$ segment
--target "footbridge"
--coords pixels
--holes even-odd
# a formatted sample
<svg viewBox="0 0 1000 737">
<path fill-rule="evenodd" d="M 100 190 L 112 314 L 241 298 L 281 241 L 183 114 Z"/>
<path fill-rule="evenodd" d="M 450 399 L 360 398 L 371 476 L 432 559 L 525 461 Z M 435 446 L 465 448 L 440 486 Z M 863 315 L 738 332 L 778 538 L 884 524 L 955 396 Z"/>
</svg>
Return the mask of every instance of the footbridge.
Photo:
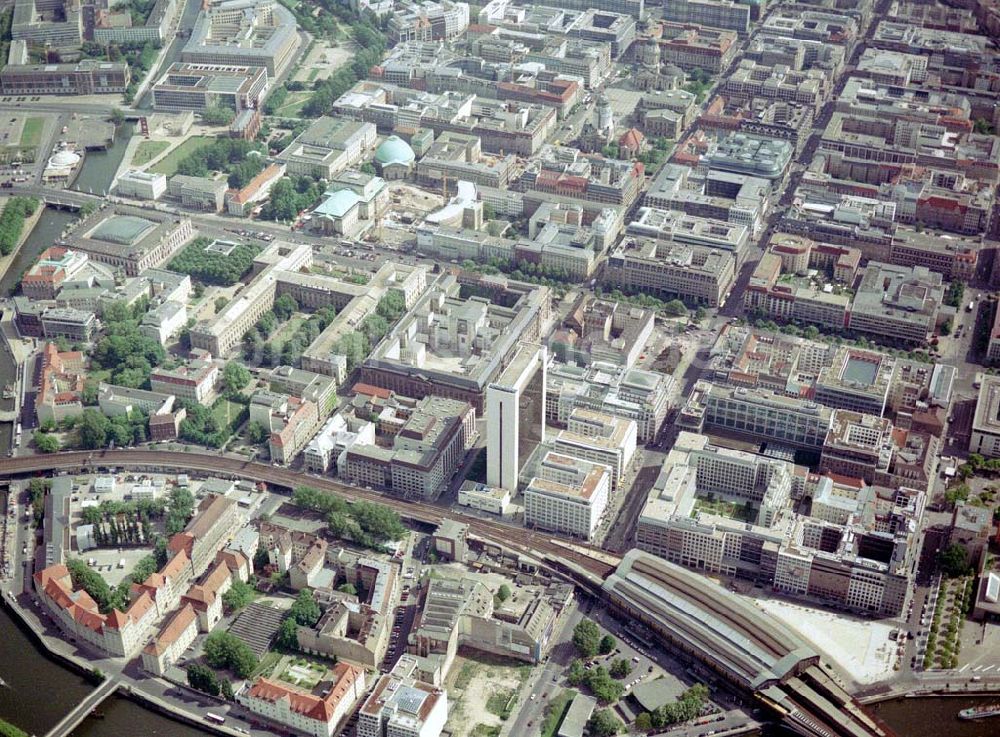
<svg viewBox="0 0 1000 737">
<path fill-rule="evenodd" d="M 121 685 L 119 681 L 109 678 L 87 696 L 68 714 L 46 733 L 45 737 L 68 737 L 96 707 L 112 694 L 118 690 Z"/>
</svg>

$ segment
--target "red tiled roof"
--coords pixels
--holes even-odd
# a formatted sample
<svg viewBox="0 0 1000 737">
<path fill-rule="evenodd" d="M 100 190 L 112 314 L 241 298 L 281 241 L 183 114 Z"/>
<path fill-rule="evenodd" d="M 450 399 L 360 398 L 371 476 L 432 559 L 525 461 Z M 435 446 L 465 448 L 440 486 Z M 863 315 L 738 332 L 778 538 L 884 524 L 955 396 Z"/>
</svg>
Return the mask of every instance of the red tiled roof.
<svg viewBox="0 0 1000 737">
<path fill-rule="evenodd" d="M 356 383 L 352 388 L 352 392 L 355 394 L 362 394 L 368 396 L 375 396 L 386 400 L 392 396 L 392 391 L 390 390 L 364 383 Z"/>
<path fill-rule="evenodd" d="M 337 705 L 353 688 L 355 681 L 362 677 L 363 671 L 346 663 L 340 662 L 332 670 L 333 684 L 326 696 L 322 697 L 306 692 L 283 683 L 279 683 L 265 678 L 258 679 L 250 689 L 249 693 L 251 697 L 274 703 L 287 699 L 291 710 L 308 718 L 324 722 L 328 722 L 333 719 Z"/>
</svg>

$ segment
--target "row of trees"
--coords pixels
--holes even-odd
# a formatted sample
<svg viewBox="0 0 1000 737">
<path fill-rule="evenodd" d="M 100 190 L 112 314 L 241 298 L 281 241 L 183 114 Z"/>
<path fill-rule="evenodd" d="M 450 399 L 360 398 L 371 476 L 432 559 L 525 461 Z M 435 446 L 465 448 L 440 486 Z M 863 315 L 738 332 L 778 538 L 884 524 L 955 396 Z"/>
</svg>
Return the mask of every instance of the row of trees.
<svg viewBox="0 0 1000 737">
<path fill-rule="evenodd" d="M 293 503 L 303 507 L 326 515 L 331 532 L 340 537 L 349 539 L 360 545 L 373 548 L 380 548 L 385 542 L 400 539 L 406 531 L 398 515 L 390 507 L 365 501 L 350 502 L 310 487 L 303 486 L 296 489 L 293 494 Z"/>
<path fill-rule="evenodd" d="M 0 216 L 0 255 L 6 256 L 12 252 L 20 240 L 26 220 L 34 214 L 39 205 L 38 199 L 26 197 L 15 197 L 8 200 Z"/>
<path fill-rule="evenodd" d="M 317 117 L 330 111 L 335 100 L 349 90 L 358 80 L 366 78 L 370 69 L 380 63 L 387 46 L 387 40 L 378 23 L 370 14 L 361 19 L 355 19 L 351 26 L 351 35 L 356 44 L 356 51 L 351 64 L 340 68 L 327 79 L 317 84 L 313 95 L 303 107 L 301 112 L 304 117 Z M 323 7 L 329 11 L 342 14 L 345 20 L 350 18 L 347 10 L 334 5 L 334 9 Z M 316 21 L 303 16 L 299 23 L 306 28 Z M 296 12 L 297 16 L 306 14 Z"/>
<path fill-rule="evenodd" d="M 248 243 L 237 244 L 227 255 L 205 249 L 211 244 L 210 238 L 200 237 L 189 244 L 175 257 L 169 263 L 170 270 L 186 274 L 205 283 L 229 286 L 238 282 L 252 266 L 253 260 L 261 250 L 258 246 Z"/>
</svg>

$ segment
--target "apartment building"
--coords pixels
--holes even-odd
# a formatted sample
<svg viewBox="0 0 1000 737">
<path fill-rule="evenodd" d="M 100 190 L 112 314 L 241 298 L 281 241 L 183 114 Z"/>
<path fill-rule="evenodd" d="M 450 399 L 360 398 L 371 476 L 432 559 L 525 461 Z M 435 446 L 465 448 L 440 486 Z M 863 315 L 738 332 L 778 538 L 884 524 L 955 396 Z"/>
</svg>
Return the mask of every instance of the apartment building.
<svg viewBox="0 0 1000 737">
<path fill-rule="evenodd" d="M 314 737 L 331 737 L 365 693 L 365 670 L 341 661 L 327 672 L 314 689 L 309 690 L 283 682 L 260 677 L 252 683 L 245 684 L 236 695 L 236 701 L 250 712 L 282 727 Z"/>
<path fill-rule="evenodd" d="M 215 558 L 216 553 L 236 532 L 245 521 L 242 517 L 236 502 L 220 495 L 208 495 L 200 503 L 192 519 L 183 531 L 171 537 L 167 547 L 171 555 L 179 555 L 183 553 L 190 564 L 193 576 L 200 576 Z"/>
<path fill-rule="evenodd" d="M 167 394 L 172 394 L 181 400 L 195 402 L 204 406 L 211 406 L 217 395 L 217 387 L 221 379 L 220 365 L 212 360 L 195 360 L 175 369 L 155 368 L 150 376 L 150 384 L 152 391 Z"/>
<path fill-rule="evenodd" d="M 157 614 L 156 606 L 148 594 L 144 592 L 139 594 L 124 611 L 113 609 L 109 614 L 102 614 L 94 600 L 83 590 L 74 590 L 70 573 L 64 564 L 56 564 L 36 572 L 33 577 L 35 591 L 41 604 L 48 610 L 59 627 L 68 634 L 110 656 L 130 659 L 139 653 L 140 648 L 144 646 Z"/>
<path fill-rule="evenodd" d="M 142 668 L 146 671 L 160 677 L 164 677 L 171 666 L 178 661 L 197 636 L 198 632 L 198 618 L 192 605 L 185 605 L 172 615 L 156 636 L 141 652 Z"/>
</svg>

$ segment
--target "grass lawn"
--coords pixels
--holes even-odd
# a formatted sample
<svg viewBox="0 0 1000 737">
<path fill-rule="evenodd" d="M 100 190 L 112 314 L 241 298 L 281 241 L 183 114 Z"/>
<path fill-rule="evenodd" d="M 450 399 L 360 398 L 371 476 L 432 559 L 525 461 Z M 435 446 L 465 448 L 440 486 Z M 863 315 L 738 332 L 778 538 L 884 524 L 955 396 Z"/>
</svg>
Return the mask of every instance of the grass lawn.
<svg viewBox="0 0 1000 737">
<path fill-rule="evenodd" d="M 486 710 L 504 720 L 509 718 L 513 706 L 515 693 L 514 690 L 502 689 L 492 694 L 491 694 L 486 704 Z"/>
<path fill-rule="evenodd" d="M 308 690 L 313 689 L 327 673 L 327 668 L 322 665 L 308 661 L 303 658 L 295 658 L 287 664 L 278 679 Z"/>
<path fill-rule="evenodd" d="M 223 397 L 217 400 L 212 409 L 213 414 L 220 427 L 228 427 L 234 418 L 239 414 L 242 409 L 242 405 L 228 400 Z"/>
<path fill-rule="evenodd" d="M 307 91 L 290 92 L 283 105 L 275 110 L 274 116 L 281 117 L 298 117 L 302 108 L 309 99 L 312 93 Z"/>
<path fill-rule="evenodd" d="M 307 320 L 304 316 L 296 315 L 290 318 L 280 329 L 271 336 L 270 340 L 275 349 L 280 351 L 281 348 Z"/>
<path fill-rule="evenodd" d="M 308 81 L 310 82 L 314 81 L 319 72 L 319 68 L 314 68 L 310 70 L 308 77 Z"/>
<path fill-rule="evenodd" d="M 471 733 L 471 737 L 499 737 L 501 727 L 493 725 L 488 725 L 480 723 L 474 727 Z"/>
<path fill-rule="evenodd" d="M 132 160 L 132 165 L 137 166 L 141 166 L 149 162 L 158 156 L 170 146 L 169 141 L 155 141 L 147 140 L 140 143 L 136 150 Z"/>
<path fill-rule="evenodd" d="M 274 651 L 268 651 L 261 658 L 257 668 L 252 675 L 255 677 L 261 676 L 269 678 L 282 657 L 281 653 Z"/>
<path fill-rule="evenodd" d="M 20 143 L 21 147 L 35 147 L 39 145 L 44 127 L 44 118 L 38 117 L 31 117 L 26 119 L 23 125 L 21 134 Z"/>
<path fill-rule="evenodd" d="M 214 142 L 217 138 L 209 136 L 193 136 L 186 140 L 150 169 L 154 173 L 158 173 L 163 174 L 169 177 L 174 175 L 181 160 L 199 149 L 207 146 Z"/>
<path fill-rule="evenodd" d="M 550 702 L 546 707 L 545 716 L 540 728 L 541 737 L 554 737 L 573 699 L 578 693 L 571 689 L 563 691 Z"/>
</svg>

